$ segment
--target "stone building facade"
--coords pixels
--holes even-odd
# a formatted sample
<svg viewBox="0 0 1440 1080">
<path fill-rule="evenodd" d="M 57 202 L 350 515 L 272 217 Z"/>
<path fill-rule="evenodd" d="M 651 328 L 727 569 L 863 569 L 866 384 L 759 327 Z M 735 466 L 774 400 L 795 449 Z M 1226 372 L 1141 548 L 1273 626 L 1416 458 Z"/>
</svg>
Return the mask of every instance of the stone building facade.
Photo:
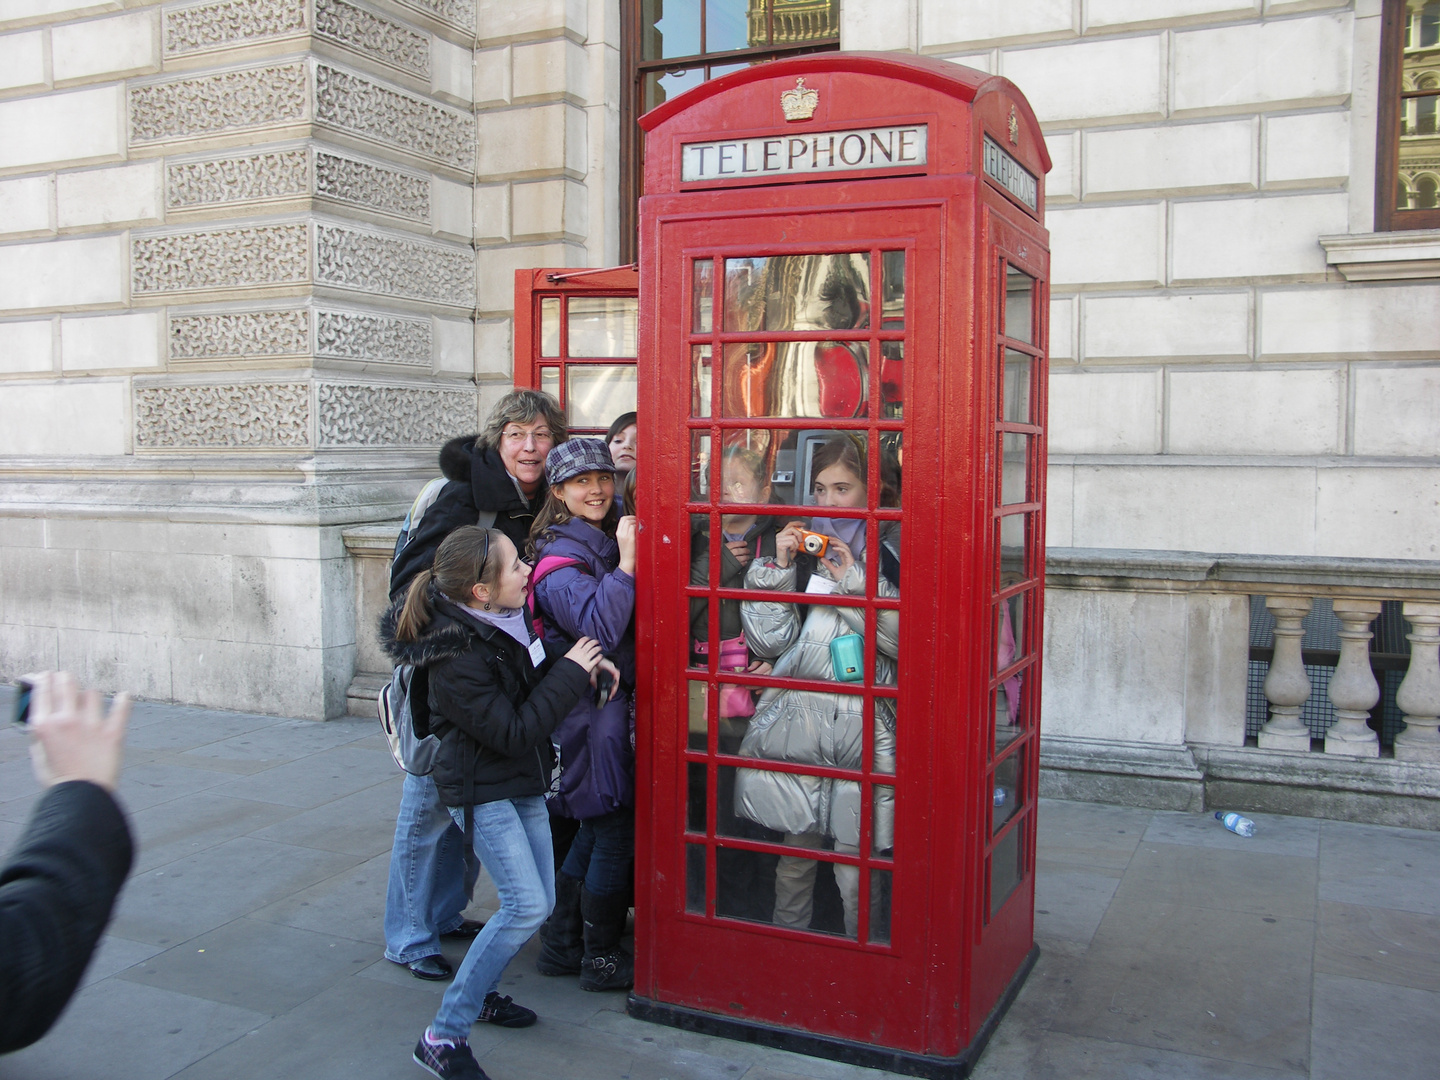
<svg viewBox="0 0 1440 1080">
<path fill-rule="evenodd" d="M 156 4 L 117 0 L 4 0 L 0 20 L 0 673 L 56 663 L 144 696 L 318 717 L 338 713 L 367 644 L 345 529 L 399 519 L 445 434 L 466 429 L 511 380 L 513 271 L 530 266 L 609 266 L 621 261 L 623 48 L 620 0 L 241 0 Z M 1256 598 L 1283 592 L 1342 615 L 1348 601 L 1408 603 L 1423 629 L 1440 583 L 1440 232 L 1376 230 L 1376 142 L 1380 111 L 1381 0 L 842 0 L 840 47 L 922 52 L 1009 77 L 1029 96 L 1056 165 L 1045 181 L 1053 249 L 1046 762 L 1053 790 L 1093 795 L 1116 789 L 1169 806 L 1300 776 L 1318 812 L 1361 791 L 1428 804 L 1440 791 L 1432 753 L 1356 753 L 1246 744 Z M 383 555 L 383 535 L 350 546 Z"/>
</svg>

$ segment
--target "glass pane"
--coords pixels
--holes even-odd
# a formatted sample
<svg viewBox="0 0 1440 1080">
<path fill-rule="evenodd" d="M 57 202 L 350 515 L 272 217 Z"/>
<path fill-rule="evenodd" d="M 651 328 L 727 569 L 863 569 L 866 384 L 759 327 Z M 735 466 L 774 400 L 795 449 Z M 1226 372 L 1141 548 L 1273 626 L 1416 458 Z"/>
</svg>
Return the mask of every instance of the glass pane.
<svg viewBox="0 0 1440 1080">
<path fill-rule="evenodd" d="M 1006 336 L 1028 343 L 1033 343 L 1033 313 L 1034 279 L 1013 267 L 1007 267 L 1005 315 L 1004 332 Z"/>
<path fill-rule="evenodd" d="M 890 929 L 893 888 L 893 875 L 891 871 L 873 869 L 869 871 L 871 887 L 868 937 L 871 942 L 886 944 L 890 943 L 891 937 Z"/>
<path fill-rule="evenodd" d="M 568 309 L 568 357 L 635 357 L 637 349 L 638 298 L 632 297 L 577 297 L 570 297 Z"/>
<path fill-rule="evenodd" d="M 1010 505 L 1027 501 L 1028 481 L 1028 459 L 1031 436 L 1022 433 L 1004 432 L 1002 436 L 1002 504 Z"/>
<path fill-rule="evenodd" d="M 641 13 L 642 57 L 647 60 L 694 55 L 701 52 L 700 16 L 701 8 L 700 0 L 642 0 Z"/>
<path fill-rule="evenodd" d="M 557 297 L 541 298 L 541 341 L 540 356 L 545 357 L 560 357 L 560 314 L 561 300 Z"/>
<path fill-rule="evenodd" d="M 560 388 L 560 369 L 556 367 L 542 367 L 540 375 L 540 389 L 559 400 L 561 395 Z"/>
<path fill-rule="evenodd" d="M 691 461 L 691 499 L 698 501 L 709 501 L 712 479 L 710 466 L 711 450 L 711 436 L 709 432 L 693 431 L 691 435 L 692 446 Z"/>
<path fill-rule="evenodd" d="M 1025 633 L 1026 601 L 1031 592 L 1027 590 L 1001 601 L 996 612 L 996 648 L 995 675 L 1028 654 L 1028 643 Z"/>
<path fill-rule="evenodd" d="M 707 344 L 692 346 L 692 417 L 707 417 L 711 416 L 713 386 L 712 375 L 712 345 Z"/>
<path fill-rule="evenodd" d="M 724 346 L 723 394 L 726 416 L 848 418 L 865 416 L 868 412 L 869 346 L 864 342 L 803 341 L 754 344 L 728 344 Z"/>
<path fill-rule="evenodd" d="M 994 753 L 998 755 L 1023 732 L 1024 716 L 1022 708 L 1024 688 L 1029 668 L 1007 680 L 992 696 L 994 723 Z"/>
<path fill-rule="evenodd" d="M 1032 514 L 1009 514 L 1000 518 L 997 526 L 998 536 L 998 574 L 995 588 L 998 592 L 1026 578 L 1029 564 L 1026 558 L 1026 550 Z"/>
<path fill-rule="evenodd" d="M 870 298 L 868 253 L 797 255 L 732 259 L 725 261 L 725 331 L 791 331 L 857 329 L 867 327 Z"/>
<path fill-rule="evenodd" d="M 702 762 L 687 762 L 687 806 L 686 829 L 690 833 L 705 834 L 707 829 L 707 807 L 708 799 L 707 766 Z"/>
<path fill-rule="evenodd" d="M 708 751 L 708 738 L 707 682 L 698 680 L 688 680 L 688 727 L 687 748 L 696 751 Z"/>
<path fill-rule="evenodd" d="M 623 413 L 635 411 L 637 406 L 637 370 L 635 364 L 609 365 L 574 365 L 566 367 L 567 381 L 566 409 L 570 427 L 606 429 L 614 419 Z"/>
<path fill-rule="evenodd" d="M 706 913 L 706 849 L 704 845 L 694 844 L 686 844 L 686 911 L 702 915 Z"/>
<path fill-rule="evenodd" d="M 1021 782 L 1023 778 L 1024 747 L 997 765 L 993 774 L 992 813 L 992 836 L 1012 817 L 1022 804 Z"/>
<path fill-rule="evenodd" d="M 872 853 L 878 857 L 890 857 L 894 847 L 894 812 L 895 790 L 891 785 L 875 785 L 872 789 L 874 793 L 875 818 L 872 834 Z M 893 756 L 887 771 L 893 773 Z"/>
<path fill-rule="evenodd" d="M 699 333 L 711 333 L 713 323 L 713 259 L 694 260 L 692 282 L 692 331 Z"/>
<path fill-rule="evenodd" d="M 1016 825 L 996 846 L 991 856 L 990 871 L 990 916 L 994 916 L 1023 879 L 1024 849 L 1023 836 L 1025 827 L 1022 823 Z"/>
<path fill-rule="evenodd" d="M 773 854 L 716 847 L 716 915 L 765 923 L 772 923 L 775 908 L 776 870 L 779 857 Z M 779 836 L 745 821 L 741 827 L 748 826 L 750 832 L 739 835 L 765 834 L 754 838 L 776 841 Z M 726 802 L 722 779 L 721 801 L 716 811 L 721 820 L 725 820 Z M 737 821 L 731 813 L 730 820 Z"/>
<path fill-rule="evenodd" d="M 904 343 L 900 341 L 886 341 L 881 343 L 881 351 L 882 363 L 880 375 L 881 383 L 881 417 L 887 419 L 903 419 L 904 383 Z"/>
<path fill-rule="evenodd" d="M 1031 423 L 1031 359 L 1028 355 L 1009 349 L 1003 349 L 1001 398 L 999 416 L 1002 421 L 1016 423 Z"/>
<path fill-rule="evenodd" d="M 708 0 L 706 7 L 705 51 L 710 53 L 740 49 L 767 44 L 767 27 L 763 4 L 757 4 L 750 0 Z"/>
<path fill-rule="evenodd" d="M 905 314 L 905 277 L 906 253 L 902 251 L 887 251 L 882 253 L 882 284 L 881 323 L 882 329 L 891 330 L 903 329 Z"/>
<path fill-rule="evenodd" d="M 645 76 L 644 91 L 644 110 L 648 111 L 698 85 L 704 81 L 704 68 L 693 68 L 678 72 L 650 73 Z"/>
</svg>

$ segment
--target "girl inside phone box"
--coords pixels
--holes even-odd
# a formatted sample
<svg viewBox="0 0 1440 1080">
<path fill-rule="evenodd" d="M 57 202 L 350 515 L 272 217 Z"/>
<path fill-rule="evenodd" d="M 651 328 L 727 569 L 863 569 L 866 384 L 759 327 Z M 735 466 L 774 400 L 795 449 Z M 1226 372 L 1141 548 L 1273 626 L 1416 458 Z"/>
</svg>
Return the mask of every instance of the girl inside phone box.
<svg viewBox="0 0 1440 1080">
<path fill-rule="evenodd" d="M 541 932 L 540 972 L 548 975 L 581 974 L 580 987 L 589 990 L 628 989 L 633 983 L 633 959 L 620 947 L 633 889 L 635 763 L 633 725 L 636 518 L 616 511 L 616 468 L 604 442 L 579 437 L 552 448 L 545 463 L 549 495 L 532 528 L 531 543 L 536 560 L 534 595 L 547 646 L 562 649 L 580 638 L 594 638 L 618 669 L 619 679 L 602 694 L 588 696 L 576 703 L 555 733 L 559 764 L 548 797 L 550 813 L 581 823 L 556 879 L 556 910 Z"/>
<path fill-rule="evenodd" d="M 868 551 L 864 519 L 816 516 L 808 528 L 829 538 L 824 554 L 817 558 L 805 554 L 801 525 L 791 521 L 776 536 L 774 557 L 760 556 L 750 562 L 745 584 L 748 589 L 864 597 L 867 559 L 875 558 L 877 596 L 898 598 L 900 523 L 880 522 L 878 551 Z M 738 753 L 745 757 L 860 770 L 864 740 L 862 695 L 803 689 L 768 688 L 760 694 Z M 773 660 L 774 676 L 834 682 L 854 680 L 854 656 L 863 653 L 864 608 L 758 600 L 744 600 L 741 610 L 745 639 L 753 656 Z M 832 840 L 835 852 L 857 853 L 860 840 L 861 792 L 858 782 L 794 773 L 741 768 L 735 782 L 735 814 L 784 835 L 784 843 L 795 848 L 820 849 Z M 865 452 L 860 440 L 837 434 L 815 449 L 811 471 L 812 493 L 819 507 L 865 509 L 868 497 Z M 775 873 L 774 924 L 804 929 L 811 925 L 817 862 L 809 857 L 781 856 Z M 898 611 L 876 611 L 876 684 L 895 684 L 898 649 Z M 875 698 L 872 771 L 894 773 L 895 715 L 893 699 Z M 855 938 L 858 926 L 859 870 L 838 862 L 832 866 L 842 899 L 846 935 Z M 875 786 L 872 844 L 877 851 L 893 847 L 893 787 Z M 881 506 L 899 505 L 888 462 L 883 464 Z M 799 583 L 802 562 L 814 567 L 807 583 Z"/>
<path fill-rule="evenodd" d="M 428 719 L 421 737 L 433 732 L 441 740 L 432 773 L 441 801 L 467 837 L 467 861 L 476 856 L 496 885 L 501 907 L 474 939 L 433 1020 L 415 1047 L 414 1059 L 438 1077 L 482 1075 L 467 1044 L 470 1028 L 478 1021 L 519 1028 L 534 1023 L 536 1013 L 498 994 L 498 979 L 514 955 L 542 923 L 555 903 L 549 818 L 544 799 L 553 768 L 551 735 L 578 700 L 591 695 L 592 673 L 605 666 L 600 645 L 588 637 L 549 651 L 534 633 L 525 600 L 531 570 L 502 531 L 468 526 L 454 530 L 439 546 L 432 567 L 420 572 L 381 622 L 381 639 L 394 661 L 428 669 Z"/>
</svg>

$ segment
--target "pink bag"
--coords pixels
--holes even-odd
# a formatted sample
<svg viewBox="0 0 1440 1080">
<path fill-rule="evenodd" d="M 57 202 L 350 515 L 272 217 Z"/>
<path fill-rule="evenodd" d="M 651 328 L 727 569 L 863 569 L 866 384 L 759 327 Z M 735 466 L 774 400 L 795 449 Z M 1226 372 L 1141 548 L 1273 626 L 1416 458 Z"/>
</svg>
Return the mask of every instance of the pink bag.
<svg viewBox="0 0 1440 1080">
<path fill-rule="evenodd" d="M 751 690 L 743 686 L 723 686 L 719 687 L 719 717 L 724 718 L 743 718 L 752 716 L 754 711 L 754 698 Z M 750 659 L 746 639 L 743 635 L 728 639 L 722 639 L 719 644 L 718 670 L 722 675 L 727 672 L 742 672 L 748 669 Z M 709 642 L 697 640 L 692 643 L 694 652 L 702 656 L 709 656 Z"/>
</svg>

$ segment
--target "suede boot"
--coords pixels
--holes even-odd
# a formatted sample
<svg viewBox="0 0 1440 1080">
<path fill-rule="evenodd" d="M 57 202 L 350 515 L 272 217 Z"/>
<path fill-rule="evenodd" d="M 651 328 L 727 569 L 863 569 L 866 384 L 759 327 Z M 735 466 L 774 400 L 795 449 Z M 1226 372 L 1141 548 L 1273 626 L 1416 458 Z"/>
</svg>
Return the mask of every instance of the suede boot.
<svg viewBox="0 0 1440 1080">
<path fill-rule="evenodd" d="M 580 988 L 590 991 L 621 990 L 633 987 L 633 958 L 620 947 L 629 907 L 627 893 L 596 895 L 582 888 L 580 898 L 583 920 L 584 958 L 581 964 Z"/>
<path fill-rule="evenodd" d="M 580 973 L 584 953 L 581 908 L 581 880 L 559 872 L 556 877 L 556 899 L 555 908 L 539 932 L 541 950 L 536 965 L 539 973 L 548 976 L 574 975 Z"/>
</svg>

